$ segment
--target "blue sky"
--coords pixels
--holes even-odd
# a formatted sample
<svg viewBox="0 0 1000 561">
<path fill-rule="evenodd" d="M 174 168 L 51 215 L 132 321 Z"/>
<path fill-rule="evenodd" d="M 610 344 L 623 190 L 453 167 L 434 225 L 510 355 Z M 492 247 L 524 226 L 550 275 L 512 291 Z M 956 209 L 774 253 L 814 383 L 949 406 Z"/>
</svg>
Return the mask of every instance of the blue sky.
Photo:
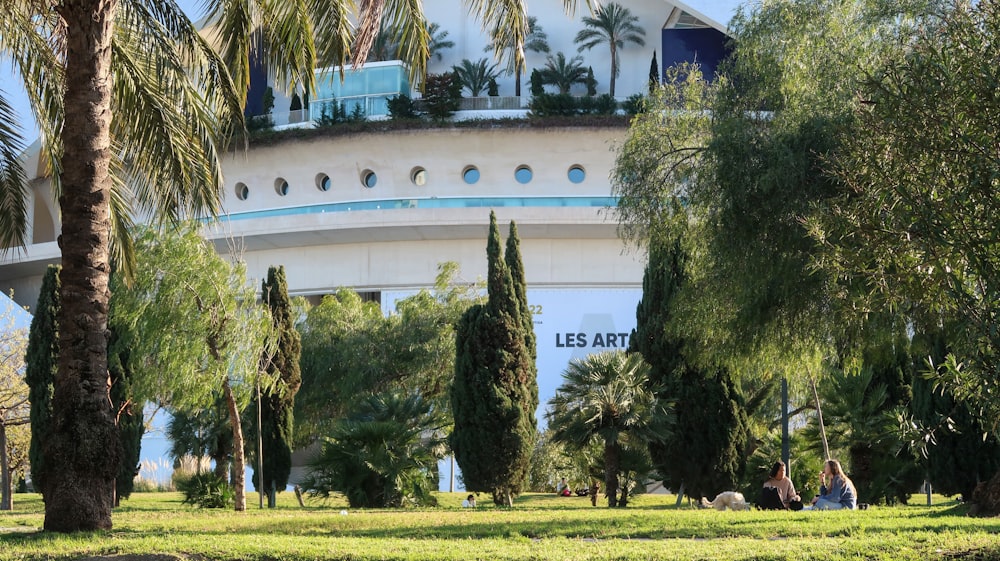
<svg viewBox="0 0 1000 561">
<path fill-rule="evenodd" d="M 0 293 L 0 323 L 0 329 L 6 329 L 8 325 L 5 323 L 8 315 L 12 317 L 12 327 L 15 329 L 29 328 L 32 317 L 29 313 L 17 304 L 5 294 Z"/>
</svg>

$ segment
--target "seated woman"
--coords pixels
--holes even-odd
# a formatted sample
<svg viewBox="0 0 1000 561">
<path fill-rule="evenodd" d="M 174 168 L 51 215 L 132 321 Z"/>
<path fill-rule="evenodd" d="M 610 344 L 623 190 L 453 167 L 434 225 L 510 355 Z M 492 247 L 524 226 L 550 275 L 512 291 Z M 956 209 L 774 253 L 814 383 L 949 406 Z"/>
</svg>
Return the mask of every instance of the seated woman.
<svg viewBox="0 0 1000 561">
<path fill-rule="evenodd" d="M 769 473 L 770 478 L 763 484 L 763 488 L 772 488 L 776 490 L 783 509 L 801 510 L 802 506 L 800 496 L 798 495 L 790 478 L 786 476 L 786 467 L 784 462 L 780 461 L 775 462 Z"/>
<path fill-rule="evenodd" d="M 857 505 L 857 496 L 856 489 L 853 483 L 844 473 L 838 460 L 829 460 L 825 463 L 821 478 L 820 495 L 813 499 L 813 508 L 818 510 L 855 509 Z"/>
</svg>

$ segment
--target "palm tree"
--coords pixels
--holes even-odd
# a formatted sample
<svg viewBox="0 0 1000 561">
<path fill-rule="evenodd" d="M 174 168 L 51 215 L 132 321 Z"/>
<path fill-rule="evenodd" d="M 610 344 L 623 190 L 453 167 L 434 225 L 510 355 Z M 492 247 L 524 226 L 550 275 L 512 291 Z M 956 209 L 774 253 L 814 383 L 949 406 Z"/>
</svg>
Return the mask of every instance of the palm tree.
<svg viewBox="0 0 1000 561">
<path fill-rule="evenodd" d="M 626 43 L 634 43 L 642 47 L 645 43 L 643 37 L 645 33 L 643 29 L 637 25 L 638 18 L 631 13 L 629 9 L 615 3 L 609 3 L 600 7 L 595 14 L 596 17 L 583 17 L 582 21 L 586 27 L 576 35 L 574 42 L 579 44 L 578 51 L 588 50 L 600 44 L 608 44 L 610 48 L 611 60 L 611 76 L 609 90 L 611 96 L 615 96 L 615 79 L 619 74 L 618 50 L 624 48 Z"/>
<path fill-rule="evenodd" d="M 529 16 L 527 20 L 528 24 L 528 31 L 523 48 L 526 51 L 530 51 L 538 53 L 550 53 L 550 48 L 547 41 L 547 35 L 537 22 L 537 17 Z M 525 66 L 523 61 L 518 65 L 516 64 L 508 65 L 508 73 L 513 73 L 515 77 L 515 96 L 520 97 L 521 93 L 521 76 L 524 72 Z M 512 48 L 501 45 L 495 39 L 483 49 L 488 52 L 506 51 Z M 513 63 L 514 59 L 508 55 L 503 55 Z"/>
<path fill-rule="evenodd" d="M 669 420 L 666 409 L 657 399 L 648 382 L 649 366 L 638 353 L 626 353 L 620 350 L 599 353 L 572 360 L 563 374 L 564 381 L 549 404 L 550 408 L 546 415 L 549 425 L 554 430 L 553 439 L 577 448 L 584 448 L 596 438 L 603 440 L 605 489 L 610 508 L 618 505 L 618 478 L 622 466 L 623 442 L 626 435 L 642 440 L 663 437 Z"/>
<path fill-rule="evenodd" d="M 218 154 L 223 138 L 242 128 L 242 110 L 236 90 L 220 59 L 173 3 L 150 10 L 143 2 L 121 2 L 114 17 L 93 0 L 67 0 L 52 13 L 37 3 L 4 2 L 0 52 L 13 63 L 24 79 L 32 110 L 41 131 L 42 156 L 53 171 L 53 193 L 61 205 L 63 262 L 60 325 L 60 358 L 53 398 L 53 434 L 44 444 L 47 457 L 62 470 L 42 486 L 46 504 L 45 528 L 58 531 L 109 528 L 115 475 L 118 469 L 116 425 L 108 390 L 107 338 L 108 278 L 112 260 L 127 268 L 131 245 L 124 238 L 133 214 L 145 214 L 170 220 L 182 213 L 216 212 L 221 184 Z M 27 194 L 23 181 L 12 180 L 1 185 L 5 213 L 0 214 L 0 247 L 23 246 Z M 2 177 L 25 177 L 7 159 Z M 16 146 L 16 135 L 6 135 L 4 148 Z M 112 105 L 120 118 L 111 119 Z M 130 181 L 128 196 L 123 181 Z"/>
<path fill-rule="evenodd" d="M 321 453 L 311 462 L 309 472 L 303 485 L 312 494 L 327 497 L 334 492 L 344 493 L 352 508 L 401 507 L 406 503 L 427 504 L 433 501 L 430 497 L 431 484 L 428 475 L 444 453 L 443 425 L 444 416 L 434 403 L 417 394 L 403 395 L 390 393 L 371 397 L 360 403 L 356 411 L 347 418 L 337 423 L 330 437 L 325 440 Z"/>
<path fill-rule="evenodd" d="M 449 33 L 447 30 L 440 31 L 440 26 L 436 23 L 427 23 L 427 36 L 429 37 L 428 50 L 429 58 L 435 58 L 440 62 L 443 57 L 441 50 L 453 48 L 455 46 L 453 41 L 446 39 Z"/>
<path fill-rule="evenodd" d="M 556 86 L 561 94 L 568 94 L 574 84 L 585 84 L 587 79 L 588 71 L 582 66 L 583 62 L 582 56 L 576 56 L 568 60 L 562 52 L 558 52 L 555 56 L 547 56 L 546 65 L 540 72 L 542 83 Z"/>
<path fill-rule="evenodd" d="M 293 90 L 304 78 L 307 91 L 314 91 L 313 68 L 343 64 L 349 51 L 363 61 L 384 18 L 400 29 L 412 76 L 423 76 L 428 54 L 426 29 L 420 3 L 370 1 L 351 14 L 354 4 L 342 0 L 329 2 L 241 0 L 210 0 L 207 14 L 218 30 L 217 43 L 223 64 L 174 3 L 155 0 L 66 0 L 53 4 L 0 0 L 0 57 L 10 61 L 24 79 L 34 117 L 41 131 L 43 154 L 53 172 L 53 193 L 60 203 L 62 266 L 59 367 L 53 399 L 55 432 L 46 444 L 46 455 L 65 472 L 44 489 L 46 530 L 63 532 L 110 528 L 113 482 L 117 469 L 115 421 L 107 387 L 107 321 L 109 275 L 114 257 L 126 270 L 130 262 L 126 230 L 132 212 L 168 221 L 184 214 L 200 216 L 218 213 L 222 185 L 217 147 L 235 132 L 244 131 L 241 112 L 250 79 L 249 54 L 260 54 L 280 85 Z M 28 208 L 24 169 L 16 158 L 22 140 L 14 127 L 0 125 L 0 248 L 23 247 Z M 498 0 L 468 0 L 472 14 L 488 29 L 501 29 L 504 44 L 523 45 L 527 34 L 525 9 L 497 10 Z M 354 50 L 350 49 L 352 20 L 361 28 Z M 12 117 L 10 108 L 0 103 L 0 117 Z M 575 8 L 578 0 L 564 0 L 567 9 Z M 514 57 L 523 61 L 523 52 L 517 48 Z"/>
<path fill-rule="evenodd" d="M 496 65 L 490 65 L 487 59 L 483 58 L 473 62 L 468 59 L 463 59 L 461 65 L 453 66 L 453 72 L 457 77 L 462 86 L 470 91 L 472 97 L 479 97 L 482 92 L 487 89 L 491 81 L 495 79 L 498 74 L 496 70 Z"/>
</svg>

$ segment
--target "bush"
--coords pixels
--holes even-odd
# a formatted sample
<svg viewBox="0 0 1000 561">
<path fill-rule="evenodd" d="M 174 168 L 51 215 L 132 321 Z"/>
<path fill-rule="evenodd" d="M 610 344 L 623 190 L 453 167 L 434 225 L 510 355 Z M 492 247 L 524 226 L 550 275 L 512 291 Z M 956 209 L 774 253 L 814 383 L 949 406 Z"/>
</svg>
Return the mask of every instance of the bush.
<svg viewBox="0 0 1000 561">
<path fill-rule="evenodd" d="M 593 102 L 593 109 L 589 113 L 605 115 L 613 115 L 618 109 L 618 104 L 614 97 L 609 94 L 602 94 L 602 95 L 592 98 Z"/>
<path fill-rule="evenodd" d="M 392 98 L 387 101 L 388 109 L 390 118 L 395 120 L 404 119 L 416 119 L 419 115 L 414 102 L 409 96 L 402 94 Z"/>
<path fill-rule="evenodd" d="M 196 505 L 202 508 L 227 508 L 235 506 L 234 490 L 225 479 L 211 472 L 206 472 L 187 477 L 176 477 L 176 485 L 185 497 L 182 503 Z"/>
<path fill-rule="evenodd" d="M 529 106 L 530 116 L 568 116 L 580 114 L 580 104 L 574 97 L 569 94 L 551 94 L 543 93 L 538 95 L 534 95 Z"/>
<path fill-rule="evenodd" d="M 644 111 L 645 107 L 646 98 L 643 94 L 637 93 L 628 97 L 622 105 L 623 110 L 629 115 L 635 115 Z"/>
<path fill-rule="evenodd" d="M 461 96 L 462 84 L 452 72 L 443 74 L 431 74 L 427 76 L 424 89 L 423 103 L 427 113 L 433 118 L 440 120 L 450 118 L 459 107 Z"/>
</svg>

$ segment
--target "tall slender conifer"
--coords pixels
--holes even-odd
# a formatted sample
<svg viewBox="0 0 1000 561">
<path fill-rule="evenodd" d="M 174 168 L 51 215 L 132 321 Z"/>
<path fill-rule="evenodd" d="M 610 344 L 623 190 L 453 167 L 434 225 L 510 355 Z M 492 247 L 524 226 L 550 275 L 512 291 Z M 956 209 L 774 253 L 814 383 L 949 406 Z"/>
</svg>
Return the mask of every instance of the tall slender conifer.
<svg viewBox="0 0 1000 561">
<path fill-rule="evenodd" d="M 269 270 L 267 279 L 262 282 L 262 301 L 269 307 L 272 320 L 278 340 L 274 355 L 268 362 L 268 370 L 278 381 L 274 389 L 261 397 L 261 440 L 263 451 L 263 484 L 261 480 L 261 474 L 257 473 L 259 464 L 254 465 L 254 485 L 267 492 L 269 508 L 275 507 L 275 495 L 287 486 L 291 468 L 294 398 L 301 384 L 301 377 L 299 361 L 301 353 L 301 340 L 292 316 L 284 268 L 271 266 Z"/>
<path fill-rule="evenodd" d="M 26 353 L 26 368 L 25 379 L 29 387 L 31 430 L 31 441 L 29 449 L 29 457 L 32 483 L 36 491 L 42 489 L 48 473 L 48 467 L 42 446 L 51 431 L 52 400 L 55 376 L 58 360 L 58 345 L 59 281 L 60 265 L 50 265 L 45 273 L 29 332 L 29 341 Z"/>
<path fill-rule="evenodd" d="M 686 265 L 688 259 L 680 237 L 655 237 L 650 241 L 649 258 L 643 280 L 644 294 L 637 308 L 637 327 L 630 340 L 630 351 L 639 351 L 651 366 L 650 382 L 660 389 L 660 400 L 675 402 L 676 426 L 669 438 L 649 442 L 649 448 L 654 464 L 671 487 L 678 490 L 683 484 L 685 494 L 691 497 L 713 496 L 722 490 L 733 489 L 745 466 L 744 448 L 749 436 L 741 392 L 726 368 L 705 369 L 691 365 L 685 356 L 685 341 L 670 328 L 674 312 L 673 307 L 687 278 Z"/>
<path fill-rule="evenodd" d="M 451 395 L 455 424 L 450 442 L 468 490 L 492 493 L 495 504 L 510 506 L 514 495 L 520 492 L 526 478 L 537 429 L 535 414 L 538 402 L 537 383 L 532 355 L 526 342 L 535 336 L 526 334 L 519 293 L 507 264 L 501 256 L 501 242 L 495 214 L 491 212 L 487 252 L 488 262 L 488 303 L 471 307 L 463 316 L 458 327 L 456 340 L 456 370 Z M 514 250 L 509 252 L 509 258 L 521 262 L 515 239 Z"/>
</svg>

